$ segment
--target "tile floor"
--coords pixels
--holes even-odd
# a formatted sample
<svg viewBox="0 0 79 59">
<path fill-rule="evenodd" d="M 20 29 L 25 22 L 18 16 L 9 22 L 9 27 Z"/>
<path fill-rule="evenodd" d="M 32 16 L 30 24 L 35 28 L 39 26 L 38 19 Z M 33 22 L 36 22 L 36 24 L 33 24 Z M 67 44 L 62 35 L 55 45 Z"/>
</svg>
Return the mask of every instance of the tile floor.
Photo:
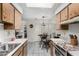
<svg viewBox="0 0 79 59">
<path fill-rule="evenodd" d="M 46 49 L 41 49 L 40 44 L 39 46 L 39 42 L 28 42 L 28 47 L 27 45 L 28 49 L 28 56 L 50 56 L 50 52 L 48 51 L 47 53 Z"/>
</svg>

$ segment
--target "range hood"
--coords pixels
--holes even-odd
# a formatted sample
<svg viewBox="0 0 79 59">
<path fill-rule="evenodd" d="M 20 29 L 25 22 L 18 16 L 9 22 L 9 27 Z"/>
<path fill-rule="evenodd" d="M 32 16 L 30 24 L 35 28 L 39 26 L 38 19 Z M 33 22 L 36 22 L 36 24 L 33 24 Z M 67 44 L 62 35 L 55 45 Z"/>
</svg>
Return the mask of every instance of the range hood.
<svg viewBox="0 0 79 59">
<path fill-rule="evenodd" d="M 74 23 L 78 23 L 79 21 L 79 16 L 77 17 L 75 17 L 71 19 L 69 19 L 65 21 L 61 22 L 61 25 Z"/>
</svg>

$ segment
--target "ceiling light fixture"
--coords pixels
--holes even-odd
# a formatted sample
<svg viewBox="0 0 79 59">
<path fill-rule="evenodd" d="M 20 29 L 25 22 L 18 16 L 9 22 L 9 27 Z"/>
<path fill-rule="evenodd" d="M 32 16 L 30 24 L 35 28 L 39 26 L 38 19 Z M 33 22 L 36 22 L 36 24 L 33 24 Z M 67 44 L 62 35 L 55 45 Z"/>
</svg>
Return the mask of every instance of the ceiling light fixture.
<svg viewBox="0 0 79 59">
<path fill-rule="evenodd" d="M 26 6 L 29 7 L 33 7 L 44 8 L 52 8 L 54 4 L 55 3 L 27 3 Z"/>
</svg>

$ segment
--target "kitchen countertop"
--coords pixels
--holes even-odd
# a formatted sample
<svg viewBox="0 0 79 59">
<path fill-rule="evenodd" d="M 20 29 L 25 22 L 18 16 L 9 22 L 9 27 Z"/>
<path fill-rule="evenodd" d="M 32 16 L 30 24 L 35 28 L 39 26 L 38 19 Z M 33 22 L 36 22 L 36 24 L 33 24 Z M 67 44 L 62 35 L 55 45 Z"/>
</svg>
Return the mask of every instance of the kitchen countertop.
<svg viewBox="0 0 79 59">
<path fill-rule="evenodd" d="M 60 39 L 56 38 L 58 39 L 54 38 L 51 38 L 52 41 L 59 46 L 68 52 L 73 56 L 79 56 L 79 45 L 75 47 L 71 47 L 73 46 L 69 44 L 65 44 L 68 46 L 65 48 L 64 47 L 64 40 L 59 38 Z"/>
<path fill-rule="evenodd" d="M 9 44 L 16 44 L 16 43 L 18 44 L 18 43 L 21 43 L 12 51 L 8 54 L 6 56 L 10 56 L 20 47 L 24 44 L 24 42 L 26 42 L 28 39 L 17 39 L 13 41 L 9 41 L 9 42 L 7 42 L 7 43 L 9 43 Z M 6 42 L 5 43 L 6 43 Z"/>
</svg>

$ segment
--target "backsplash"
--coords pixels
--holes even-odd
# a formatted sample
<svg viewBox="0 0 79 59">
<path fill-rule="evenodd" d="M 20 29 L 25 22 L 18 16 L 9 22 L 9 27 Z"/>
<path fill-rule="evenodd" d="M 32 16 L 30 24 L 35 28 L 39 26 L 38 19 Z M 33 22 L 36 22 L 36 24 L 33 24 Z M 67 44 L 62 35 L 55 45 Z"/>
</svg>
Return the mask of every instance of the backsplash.
<svg viewBox="0 0 79 59">
<path fill-rule="evenodd" d="M 69 34 L 72 34 L 77 35 L 78 39 L 78 43 L 79 41 L 79 23 L 74 23 L 76 24 L 70 24 L 69 26 L 69 30 L 65 31 L 67 30 L 59 30 L 55 32 L 57 33 L 61 33 L 61 34 L 63 37 L 65 41 L 69 42 L 70 40 Z"/>
<path fill-rule="evenodd" d="M 0 30 L 0 42 L 9 41 L 10 41 L 12 37 L 15 37 L 15 30 Z"/>
</svg>

